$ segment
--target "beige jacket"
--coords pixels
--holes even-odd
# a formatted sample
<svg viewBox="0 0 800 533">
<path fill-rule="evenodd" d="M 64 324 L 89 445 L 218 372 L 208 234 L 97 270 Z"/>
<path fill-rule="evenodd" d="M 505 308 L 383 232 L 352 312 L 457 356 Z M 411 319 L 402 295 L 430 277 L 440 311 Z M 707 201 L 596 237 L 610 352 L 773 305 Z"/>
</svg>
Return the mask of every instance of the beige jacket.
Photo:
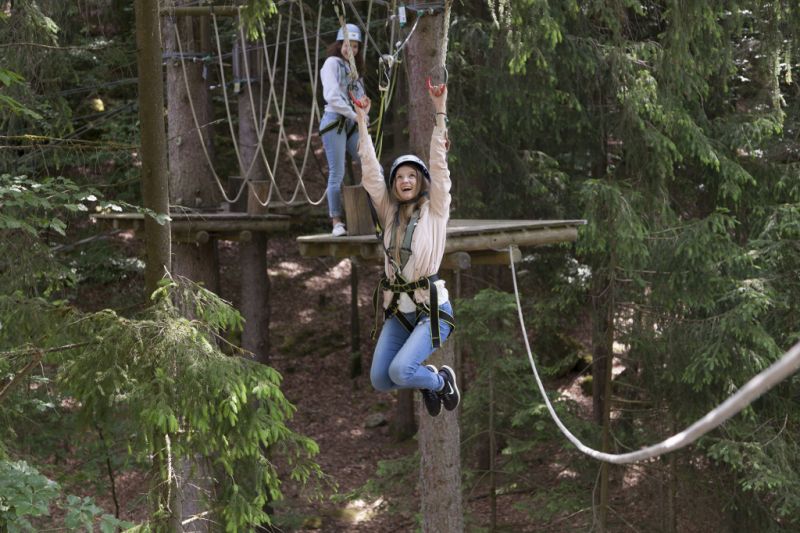
<svg viewBox="0 0 800 533">
<path fill-rule="evenodd" d="M 438 273 L 445 249 L 446 237 L 446 228 L 449 217 L 451 180 L 447 163 L 447 151 L 445 147 L 445 136 L 446 128 L 443 117 L 437 116 L 437 123 L 431 135 L 429 169 L 431 177 L 429 200 L 422 206 L 418 223 L 413 235 L 411 246 L 412 254 L 402 272 L 403 277 L 410 282 Z M 387 189 L 383 176 L 383 170 L 377 158 L 372 140 L 363 121 L 359 121 L 359 153 L 362 169 L 362 182 L 372 200 L 384 231 L 384 245 L 388 248 L 393 230 L 394 218 L 398 205 Z M 413 312 L 417 306 L 403 293 L 400 297 L 399 308 L 401 312 Z M 443 279 L 436 282 L 438 301 L 440 305 L 448 300 L 448 293 Z M 429 291 L 416 290 L 413 297 L 418 303 L 430 304 Z M 385 263 L 385 271 L 388 278 L 393 280 L 394 274 L 387 257 Z M 388 307 L 392 297 L 391 291 L 384 291 L 384 308 Z"/>
</svg>

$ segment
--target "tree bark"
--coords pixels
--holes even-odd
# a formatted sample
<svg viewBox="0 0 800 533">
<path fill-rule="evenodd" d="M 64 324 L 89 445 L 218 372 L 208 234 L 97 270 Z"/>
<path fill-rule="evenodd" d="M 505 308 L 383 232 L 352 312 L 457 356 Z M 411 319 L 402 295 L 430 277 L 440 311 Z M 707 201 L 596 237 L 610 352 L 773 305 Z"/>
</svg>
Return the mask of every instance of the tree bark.
<svg viewBox="0 0 800 533">
<path fill-rule="evenodd" d="M 270 319 L 269 297 L 270 285 L 267 269 L 267 250 L 268 242 L 267 233 L 254 231 L 252 240 L 241 244 L 240 250 L 241 264 L 241 311 L 245 321 L 242 337 L 242 348 L 254 354 L 256 360 L 265 364 L 269 363 L 270 345 L 269 327 Z M 262 181 L 268 178 L 262 156 L 258 151 L 258 132 L 260 125 L 260 97 L 261 71 L 258 60 L 260 54 L 247 50 L 251 43 L 243 42 L 238 49 L 239 76 L 246 80 L 242 83 L 238 100 L 240 166 L 242 170 L 241 175 L 245 180 Z M 254 193 L 249 188 L 248 195 L 248 214 L 260 214 L 266 212 L 266 208 L 260 205 Z M 245 53 L 249 54 L 247 58 L 247 70 L 245 66 Z M 252 103 L 248 85 L 252 91 Z M 265 195 L 261 195 L 261 200 L 265 200 Z"/>
<path fill-rule="evenodd" d="M 169 209 L 166 152 L 166 137 L 164 129 L 163 111 L 164 107 L 161 61 L 161 40 L 158 13 L 158 2 L 154 0 L 136 0 L 135 5 L 139 111 L 139 118 L 141 126 L 141 185 L 144 206 L 158 213 L 168 213 Z M 171 270 L 171 238 L 169 221 L 162 226 L 150 217 L 145 217 L 146 252 L 145 287 L 148 296 L 154 291 L 165 272 Z M 158 512 L 166 505 L 161 478 L 163 463 L 160 459 L 164 441 L 153 444 L 153 449 L 151 503 L 154 512 Z M 165 524 L 154 519 L 154 527 L 160 527 Z"/>
<path fill-rule="evenodd" d="M 183 65 L 179 57 L 181 49 L 185 55 L 207 52 L 202 43 L 202 24 L 207 22 L 207 18 L 179 17 L 173 22 L 165 19 L 163 30 L 165 51 L 168 57 L 166 70 L 170 187 L 171 203 L 178 209 L 202 209 L 216 207 L 220 200 L 213 173 L 203 151 L 203 142 L 211 155 L 211 132 L 206 125 L 211 121 L 211 97 L 203 76 L 203 64 L 186 59 Z M 213 496 L 213 477 L 208 459 L 201 457 L 187 457 L 176 463 L 176 477 L 171 493 L 170 507 L 172 511 L 171 531 L 210 532 L 211 521 L 196 518 L 209 509 Z M 184 277 L 202 285 L 216 293 L 219 289 L 218 261 L 216 239 L 210 238 L 206 242 L 186 243 L 177 241 L 173 247 L 174 275 Z M 194 319 L 194 309 L 183 309 L 185 316 Z M 198 122 L 193 117 L 192 106 Z"/>
<path fill-rule="evenodd" d="M 420 480 L 422 527 L 423 532 L 443 532 L 452 533 L 464 531 L 463 508 L 461 483 L 460 427 L 458 421 L 459 408 L 453 411 L 443 410 L 439 416 L 434 418 L 424 413 L 420 416 L 420 428 L 418 436 L 420 453 Z M 452 336 L 430 357 L 429 362 L 439 367 L 445 364 L 454 367 L 455 363 L 454 340 Z M 443 272 L 448 286 L 453 286 L 453 274 L 448 272 Z"/>
<path fill-rule="evenodd" d="M 421 459 L 420 469 L 421 489 L 421 503 L 423 532 L 461 532 L 464 528 L 461 486 L 459 409 L 452 412 L 444 411 L 436 419 L 423 414 L 420 418 L 419 442 Z M 425 161 L 429 160 L 430 139 L 434 125 L 434 109 L 427 91 L 426 78 L 445 65 L 447 29 L 449 24 L 449 1 L 444 13 L 423 16 L 407 47 L 407 56 L 409 91 L 409 126 L 411 150 Z M 431 356 L 431 362 L 438 366 L 445 364 L 455 367 L 454 342 L 452 338 Z M 446 275 L 447 287 L 454 288 L 454 276 Z"/>
<path fill-rule="evenodd" d="M 166 143 L 163 115 L 164 108 L 160 29 L 158 17 L 158 3 L 154 0 L 137 0 L 135 4 L 139 105 L 139 118 L 141 126 L 141 182 L 144 207 L 160 214 L 167 214 L 169 210 L 169 196 L 167 176 Z M 148 295 L 152 293 L 165 273 L 171 270 L 171 239 L 169 222 L 158 224 L 152 217 L 145 217 L 146 250 L 145 287 Z"/>
</svg>

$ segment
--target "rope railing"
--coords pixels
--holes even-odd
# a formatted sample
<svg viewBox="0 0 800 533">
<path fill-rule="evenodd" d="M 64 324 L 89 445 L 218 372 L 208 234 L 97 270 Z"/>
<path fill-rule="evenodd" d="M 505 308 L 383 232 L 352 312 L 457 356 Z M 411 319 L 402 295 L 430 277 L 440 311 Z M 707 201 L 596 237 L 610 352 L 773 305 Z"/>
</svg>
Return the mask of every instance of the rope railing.
<svg viewBox="0 0 800 533">
<path fill-rule="evenodd" d="M 514 290 L 522 335 L 528 357 L 537 385 L 552 419 L 567 439 L 583 453 L 597 460 L 615 464 L 625 464 L 642 461 L 678 450 L 689 445 L 737 414 L 770 389 L 800 369 L 800 343 L 796 344 L 777 361 L 751 379 L 734 394 L 684 430 L 654 445 L 629 453 L 615 454 L 598 451 L 584 444 L 566 428 L 555 411 L 540 377 L 531 351 L 522 311 L 513 257 L 513 250 L 509 248 L 510 263 Z"/>
</svg>

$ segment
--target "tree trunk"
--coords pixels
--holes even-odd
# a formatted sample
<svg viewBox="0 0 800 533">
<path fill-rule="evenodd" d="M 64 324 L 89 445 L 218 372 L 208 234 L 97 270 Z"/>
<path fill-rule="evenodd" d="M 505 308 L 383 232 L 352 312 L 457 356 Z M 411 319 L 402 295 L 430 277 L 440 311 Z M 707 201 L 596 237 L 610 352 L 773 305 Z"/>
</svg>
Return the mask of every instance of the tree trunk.
<svg viewBox="0 0 800 533">
<path fill-rule="evenodd" d="M 161 40 L 158 13 L 158 2 L 154 0 L 136 0 L 135 5 L 138 81 L 139 117 L 141 128 L 141 185 L 144 206 L 158 213 L 168 213 L 169 209 L 166 152 L 166 140 L 163 117 L 163 82 L 161 64 Z M 171 270 L 171 239 L 169 222 L 161 226 L 150 217 L 145 217 L 146 250 L 145 287 L 148 296 L 154 291 L 165 272 Z M 153 511 L 158 512 L 167 506 L 161 475 L 164 463 L 161 459 L 165 442 L 153 443 L 152 481 L 151 494 Z M 154 527 L 164 526 L 164 522 L 154 521 Z"/>
<path fill-rule="evenodd" d="M 459 409 L 452 411 L 443 410 L 439 416 L 434 418 L 424 414 L 420 416 L 420 430 L 418 435 L 420 454 L 420 480 L 422 527 L 423 532 L 439 532 L 456 533 L 464 530 L 463 509 L 461 483 L 460 428 L 458 422 Z M 430 357 L 429 362 L 439 367 L 445 364 L 455 366 L 454 340 L 452 336 Z M 447 285 L 452 286 L 453 274 L 444 272 Z"/>
<path fill-rule="evenodd" d="M 241 298 L 241 312 L 246 322 L 242 337 L 242 348 L 253 353 L 257 361 L 268 365 L 271 346 L 269 333 L 270 313 L 269 301 L 270 283 L 267 271 L 268 266 L 267 259 L 268 238 L 265 232 L 254 232 L 251 241 L 241 244 L 240 251 L 242 273 L 241 278 L 242 289 Z"/>
<path fill-rule="evenodd" d="M 414 414 L 414 391 L 409 389 L 401 389 L 397 391 L 397 401 L 394 415 L 391 421 L 390 432 L 396 442 L 402 442 L 412 437 L 417 432 L 416 420 Z"/>
<path fill-rule="evenodd" d="M 213 173 L 203 151 L 203 142 L 210 156 L 211 150 L 211 131 L 206 127 L 211 117 L 211 97 L 203 76 L 202 64 L 189 60 L 182 65 L 180 58 L 181 48 L 184 55 L 205 53 L 201 40 L 201 26 L 208 19 L 195 17 L 179 17 L 173 22 L 165 18 L 163 30 L 165 51 L 168 58 L 166 71 L 167 83 L 169 158 L 171 203 L 179 209 L 200 209 L 217 207 L 220 200 Z M 176 480 L 171 493 L 172 531 L 210 532 L 210 521 L 196 518 L 210 508 L 213 497 L 213 477 L 208 459 L 201 457 L 189 457 L 181 460 L 176 466 Z M 191 280 L 214 292 L 218 292 L 219 279 L 216 240 L 212 238 L 205 243 L 176 243 L 173 248 L 174 274 Z M 187 318 L 194 318 L 194 309 L 183 309 Z M 195 123 L 192 106 L 197 119 Z"/>
<path fill-rule="evenodd" d="M 166 142 L 163 115 L 164 106 L 161 61 L 161 42 L 158 15 L 158 3 L 154 0 L 137 0 L 135 4 L 139 105 L 139 118 L 141 126 L 141 182 L 144 207 L 160 214 L 167 214 L 169 210 L 169 194 L 167 177 Z M 156 289 L 159 281 L 171 267 L 171 239 L 169 223 L 159 224 L 150 217 L 145 217 L 146 250 L 145 285 L 148 296 Z"/>
<path fill-rule="evenodd" d="M 269 298 L 270 284 L 267 269 L 267 234 L 262 232 L 254 232 L 252 240 L 241 244 L 241 311 L 245 321 L 244 330 L 242 334 L 242 348 L 254 354 L 256 360 L 265 364 L 269 363 L 270 344 L 269 329 L 270 317 Z M 259 63 L 260 54 L 253 51 L 248 51 L 248 47 L 254 48 L 254 44 L 245 42 L 238 47 L 237 59 L 239 79 L 244 79 L 238 96 L 239 142 L 241 175 L 245 180 L 262 181 L 268 178 L 262 155 L 258 150 L 258 132 L 261 125 L 260 109 L 262 104 L 260 100 L 261 70 Z M 266 212 L 266 208 L 261 205 L 251 188 L 248 193 L 248 214 L 260 214 Z M 266 199 L 266 193 L 260 193 L 261 201 Z"/>
<path fill-rule="evenodd" d="M 423 531 L 459 532 L 464 529 L 461 483 L 459 409 L 452 412 L 443 411 L 436 419 L 425 415 L 420 417 L 419 441 L 421 460 L 421 503 Z M 411 150 L 425 161 L 429 160 L 430 139 L 434 124 L 434 109 L 427 91 L 426 78 L 444 65 L 447 29 L 449 24 L 449 1 L 444 13 L 423 16 L 407 47 L 407 58 L 409 85 L 409 126 Z M 438 366 L 445 364 L 455 367 L 454 343 L 452 338 L 431 356 L 431 362 Z M 454 276 L 447 275 L 447 286 L 454 288 Z"/>
<path fill-rule="evenodd" d="M 427 77 L 435 65 L 437 43 L 441 40 L 442 26 L 442 15 L 423 16 L 407 46 L 407 60 L 409 89 L 408 94 L 408 120 L 411 151 L 427 162 L 429 156 L 430 138 L 434 123 L 434 109 L 427 93 L 426 82 Z M 392 432 L 396 438 L 400 439 L 414 434 L 416 430 L 413 413 L 413 391 L 404 391 L 399 391 L 396 412 L 392 422 Z"/>
</svg>

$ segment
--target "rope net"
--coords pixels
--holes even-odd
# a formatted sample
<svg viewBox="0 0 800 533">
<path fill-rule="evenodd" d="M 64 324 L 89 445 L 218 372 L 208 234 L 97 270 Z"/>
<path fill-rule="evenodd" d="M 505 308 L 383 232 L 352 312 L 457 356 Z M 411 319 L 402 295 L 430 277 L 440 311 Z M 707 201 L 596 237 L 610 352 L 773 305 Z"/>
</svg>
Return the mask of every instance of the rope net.
<svg viewBox="0 0 800 533">
<path fill-rule="evenodd" d="M 311 25 L 306 19 L 307 6 L 302 2 L 287 2 L 289 9 L 279 11 L 274 26 L 274 42 L 267 44 L 267 28 L 260 22 L 258 39 L 248 39 L 242 18 L 238 18 L 235 30 L 235 44 L 233 54 L 224 52 L 218 16 L 212 12 L 210 17 L 213 29 L 214 57 L 184 52 L 179 26 L 173 17 L 172 21 L 179 53 L 165 55 L 180 62 L 184 85 L 195 130 L 200 142 L 204 158 L 222 198 L 232 204 L 240 200 L 245 193 L 263 207 L 303 204 L 319 205 L 326 199 L 325 186 L 318 197 L 313 197 L 307 185 L 310 158 L 317 158 L 312 152 L 314 131 L 322 115 L 318 101 L 320 62 L 320 42 L 324 1 L 318 4 L 315 24 Z M 187 61 L 213 61 L 219 79 L 225 115 L 221 122 L 226 121 L 241 181 L 236 191 L 229 191 L 208 150 L 196 108 L 187 74 Z M 379 81 L 380 102 L 378 119 L 375 123 L 379 140 L 384 116 L 393 95 L 396 78 L 395 64 L 400 63 L 399 55 L 415 29 L 416 23 L 404 40 L 396 43 L 390 54 L 380 54 L 380 49 L 369 31 L 369 24 L 389 23 L 394 37 L 395 16 L 380 20 L 372 19 L 373 0 L 369 4 L 366 25 L 351 0 L 347 0 L 351 12 L 364 30 L 364 45 L 369 41 L 380 58 L 379 74 L 386 83 Z M 293 146 L 285 125 L 291 65 L 291 44 L 298 41 L 302 43 L 303 69 L 309 78 L 305 89 L 311 96 L 310 106 L 306 114 L 305 139 L 301 147 Z M 255 153 L 251 156 L 243 154 L 236 124 L 248 120 L 255 131 Z M 243 92 L 249 103 L 249 116 L 236 116 L 231 109 L 230 85 Z M 333 3 L 338 25 L 345 27 L 345 3 L 341 0 Z M 225 58 L 233 56 L 233 63 L 243 67 L 244 80 L 229 74 L 230 64 L 226 64 Z M 288 174 L 295 184 L 291 192 L 282 191 L 277 177 L 279 170 L 283 170 L 283 187 Z M 267 154 L 267 131 L 274 132 L 274 152 Z M 354 59 L 350 56 L 351 76 L 359 78 Z M 300 37 L 291 36 L 298 26 Z M 258 51 L 255 62 L 249 52 Z M 257 95 L 253 85 L 258 85 L 261 91 Z M 282 69 L 278 66 L 282 54 Z M 260 186 L 267 181 L 268 188 Z"/>
</svg>

